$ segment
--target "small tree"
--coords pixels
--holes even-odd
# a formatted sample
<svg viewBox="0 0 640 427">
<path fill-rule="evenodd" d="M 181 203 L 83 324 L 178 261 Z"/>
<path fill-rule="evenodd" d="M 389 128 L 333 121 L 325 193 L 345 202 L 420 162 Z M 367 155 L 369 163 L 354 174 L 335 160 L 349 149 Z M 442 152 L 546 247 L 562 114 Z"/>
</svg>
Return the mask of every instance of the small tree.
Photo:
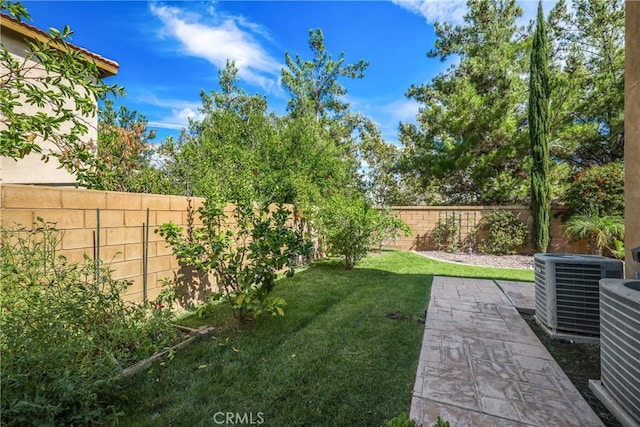
<svg viewBox="0 0 640 427">
<path fill-rule="evenodd" d="M 407 236 L 411 236 L 411 230 L 407 224 L 398 217 L 397 213 L 387 208 L 382 210 L 377 210 L 377 217 L 375 221 L 374 231 L 372 235 L 372 243 L 378 247 L 378 251 L 381 251 L 382 246 L 387 242 L 393 242 L 402 235 Z"/>
<path fill-rule="evenodd" d="M 91 61 L 87 60 L 81 50 L 72 48 L 67 42 L 73 31 L 66 25 L 62 31 L 51 28 L 45 43 L 38 40 L 27 41 L 28 51 L 26 57 L 21 60 L 12 55 L 4 45 L 0 43 L 0 125 L 0 156 L 19 159 L 33 152 L 42 153 L 45 160 L 50 156 L 56 156 L 67 169 L 74 172 L 85 167 L 84 163 L 92 154 L 80 137 L 90 130 L 85 118 L 94 116 L 97 112 L 97 99 L 105 99 L 108 94 L 124 94 L 124 89 L 115 85 L 107 85 L 100 77 L 100 69 Z M 19 3 L 1 0 L 0 12 L 6 13 L 21 21 L 25 19 L 31 20 L 26 8 Z M 60 151 L 43 153 L 38 138 L 52 142 Z M 37 107 L 37 110 L 21 108 L 25 106 Z"/>
<path fill-rule="evenodd" d="M 572 177 L 570 185 L 564 196 L 565 205 L 569 210 L 571 214 L 583 214 L 587 212 L 594 212 L 600 216 L 624 216 L 624 171 L 622 162 L 613 162 L 605 165 L 595 165 L 578 172 Z"/>
<path fill-rule="evenodd" d="M 308 255 L 312 244 L 303 238 L 302 233 L 291 228 L 288 224 L 291 212 L 283 206 L 278 206 L 272 211 L 267 204 L 257 207 L 251 202 L 237 201 L 230 219 L 225 212 L 223 204 L 207 199 L 204 205 L 197 210 L 203 226 L 189 230 L 185 236 L 183 228 L 171 223 L 163 224 L 156 232 L 163 236 L 180 262 L 206 274 L 213 273 L 218 277 L 219 297 L 231 305 L 238 320 L 244 321 L 268 312 L 274 315 L 283 315 L 285 302 L 282 298 L 272 298 L 270 294 L 275 285 L 277 274 L 284 269 L 287 276 L 292 276 L 300 255 Z"/>
<path fill-rule="evenodd" d="M 533 240 L 536 251 L 546 253 L 549 242 L 550 202 L 549 167 L 549 150 L 548 145 L 549 123 L 549 102 L 550 98 L 548 52 L 548 42 L 541 1 L 539 1 L 537 19 L 531 54 L 530 68 L 529 99 L 528 113 L 529 119 L 529 133 L 532 152 L 531 183 L 531 209 L 533 217 Z"/>
<path fill-rule="evenodd" d="M 328 243 L 330 253 L 344 257 L 346 269 L 350 270 L 368 253 L 372 244 L 372 238 L 376 229 L 377 213 L 363 198 L 349 198 L 343 195 L 334 195 L 325 202 L 314 219 L 314 224 Z"/>
</svg>

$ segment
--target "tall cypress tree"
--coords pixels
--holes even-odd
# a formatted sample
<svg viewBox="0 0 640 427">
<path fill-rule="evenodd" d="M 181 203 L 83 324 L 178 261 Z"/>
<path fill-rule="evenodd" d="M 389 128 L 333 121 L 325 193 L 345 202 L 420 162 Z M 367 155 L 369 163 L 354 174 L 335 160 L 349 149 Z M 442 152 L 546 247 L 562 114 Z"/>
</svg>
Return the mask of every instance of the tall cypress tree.
<svg viewBox="0 0 640 427">
<path fill-rule="evenodd" d="M 535 249 L 539 252 L 546 252 L 549 243 L 550 199 L 548 131 L 550 90 L 549 83 L 548 45 L 547 33 L 543 13 L 542 2 L 539 1 L 537 19 L 531 52 L 528 113 L 529 123 L 529 131 L 532 154 L 531 183 L 531 209 L 533 217 L 533 241 Z"/>
</svg>

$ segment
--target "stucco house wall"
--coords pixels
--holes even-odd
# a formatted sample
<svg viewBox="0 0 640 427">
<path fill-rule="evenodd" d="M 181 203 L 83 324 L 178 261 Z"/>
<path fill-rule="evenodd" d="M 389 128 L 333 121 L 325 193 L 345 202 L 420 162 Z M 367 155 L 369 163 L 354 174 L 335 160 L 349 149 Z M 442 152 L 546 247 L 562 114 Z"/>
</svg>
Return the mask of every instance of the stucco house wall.
<svg viewBox="0 0 640 427">
<path fill-rule="evenodd" d="M 41 160 L 43 154 L 31 153 L 22 159 L 16 160 L 5 157 L 0 157 L 0 184 L 33 184 L 68 187 L 76 186 L 76 178 L 60 166 L 59 162 L 52 156 L 47 164 Z M 3 14 L 0 18 L 0 39 L 1 45 L 29 70 L 26 76 L 35 78 L 45 75 L 45 69 L 35 61 L 25 59 L 28 53 L 28 49 L 25 39 L 30 41 L 37 40 L 44 41 L 48 38 L 46 33 L 34 27 L 23 22 L 19 22 Z M 84 58 L 95 63 L 99 68 L 102 78 L 114 75 L 118 72 L 118 63 L 76 46 L 70 45 L 72 49 L 81 50 Z M 84 119 L 88 125 L 89 132 L 81 138 L 84 142 L 97 141 L 97 116 L 89 117 L 85 115 Z M 42 148 L 42 153 L 48 153 L 52 151 L 58 151 L 57 147 L 51 142 L 38 137 L 36 141 Z M 20 112 L 34 114 L 41 110 L 36 106 L 24 105 L 20 107 Z M 62 124 L 61 132 L 67 132 L 70 128 L 70 124 Z M 73 109 L 73 104 L 68 102 L 67 107 Z"/>
</svg>

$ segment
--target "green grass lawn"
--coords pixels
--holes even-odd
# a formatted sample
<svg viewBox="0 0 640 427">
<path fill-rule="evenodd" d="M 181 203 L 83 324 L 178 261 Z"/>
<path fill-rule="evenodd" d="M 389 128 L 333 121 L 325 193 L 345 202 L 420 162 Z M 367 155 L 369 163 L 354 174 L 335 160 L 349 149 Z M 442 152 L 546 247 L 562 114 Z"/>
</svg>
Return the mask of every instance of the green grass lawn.
<svg viewBox="0 0 640 427">
<path fill-rule="evenodd" d="M 286 315 L 281 318 L 262 317 L 240 328 L 229 322 L 229 311 L 221 305 L 206 316 L 205 321 L 221 328 L 217 334 L 179 351 L 173 358 L 125 381 L 117 394 L 127 425 L 208 426 L 225 418 L 219 413 L 238 413 L 270 426 L 380 426 L 403 411 L 408 412 L 424 327 L 423 322 L 433 275 L 472 277 L 532 281 L 533 271 L 470 267 L 434 261 L 408 252 L 390 251 L 368 257 L 352 271 L 346 271 L 339 260 L 322 261 L 288 279 L 279 282 L 274 292 L 287 300 Z"/>
</svg>

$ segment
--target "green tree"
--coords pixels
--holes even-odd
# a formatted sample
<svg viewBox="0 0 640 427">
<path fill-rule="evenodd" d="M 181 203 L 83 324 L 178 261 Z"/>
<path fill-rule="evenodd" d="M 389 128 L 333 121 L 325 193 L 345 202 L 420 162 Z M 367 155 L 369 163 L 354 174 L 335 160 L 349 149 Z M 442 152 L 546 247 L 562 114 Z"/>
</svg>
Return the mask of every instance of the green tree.
<svg viewBox="0 0 640 427">
<path fill-rule="evenodd" d="M 191 120 L 188 131 L 183 132 L 177 142 L 169 141 L 161 150 L 169 173 L 176 178 L 176 186 L 184 193 L 227 200 L 252 199 L 258 190 L 260 151 L 274 136 L 272 123 L 266 111 L 267 105 L 265 98 L 258 95 L 249 95 L 238 86 L 237 68 L 233 62 L 227 62 L 226 67 L 219 71 L 219 91 L 207 93 L 203 90 L 200 94 L 202 105 L 199 111 L 202 117 L 200 120 Z"/>
<path fill-rule="evenodd" d="M 124 89 L 115 85 L 107 85 L 100 77 L 100 70 L 93 62 L 88 61 L 81 50 L 70 46 L 67 42 L 72 34 L 71 29 L 66 25 L 62 30 L 50 29 L 46 42 L 26 40 L 28 50 L 26 56 L 20 59 L 11 54 L 4 44 L 0 44 L 0 127 L 0 155 L 18 160 L 32 152 L 42 153 L 44 161 L 54 155 L 71 173 L 85 168 L 84 161 L 92 155 L 81 138 L 90 130 L 85 118 L 94 117 L 97 112 L 97 99 L 105 99 L 108 94 L 124 94 Z M 0 11 L 20 20 L 32 20 L 26 9 L 21 3 L 1 0 Z M 57 147 L 56 151 L 44 152 L 40 144 L 42 140 L 50 141 Z M 37 111 L 20 108 L 24 106 L 37 107 Z"/>
<path fill-rule="evenodd" d="M 522 34 L 525 30 L 516 25 L 516 19 L 522 16 L 522 11 L 515 1 L 481 0 L 469 2 L 463 25 L 435 24 L 436 36 L 435 48 L 428 53 L 428 57 L 440 57 L 443 61 L 455 54 L 461 60 L 427 84 L 410 87 L 406 95 L 423 105 L 417 119 L 419 125 L 401 124 L 400 139 L 404 146 L 403 170 L 420 175 L 425 188 L 438 188 L 445 203 L 484 204 L 525 202 L 528 191 L 528 167 L 530 160 L 526 155 L 528 142 L 524 129 L 526 122 L 524 103 L 526 99 L 526 84 L 522 77 L 528 70 L 528 42 Z"/>
<path fill-rule="evenodd" d="M 550 38 L 554 47 L 554 71 L 551 75 L 552 97 L 553 106 L 550 127 L 552 138 L 550 148 L 552 156 L 571 165 L 580 170 L 591 165 L 601 165 L 624 159 L 624 0 L 572 0 L 572 13 L 567 12 L 566 1 L 559 1 L 550 14 Z"/>
<path fill-rule="evenodd" d="M 528 106 L 529 126 L 529 134 L 532 154 L 531 177 L 531 208 L 533 219 L 533 240 L 535 249 L 540 252 L 546 253 L 549 241 L 550 202 L 549 163 L 548 134 L 549 106 L 550 92 L 549 88 L 548 45 L 547 35 L 541 0 L 538 6 L 537 18 L 531 53 L 529 84 L 529 102 Z"/>
<path fill-rule="evenodd" d="M 329 254 L 338 255 L 344 257 L 346 270 L 351 270 L 362 259 L 367 255 L 372 245 L 379 219 L 379 213 L 368 204 L 364 198 L 338 194 L 326 199 L 313 219 L 314 225 L 325 239 L 328 246 Z"/>
<path fill-rule="evenodd" d="M 77 177 L 79 184 L 93 189 L 132 192 L 152 192 L 160 194 L 170 192 L 170 187 L 166 184 L 167 178 L 152 163 L 155 153 L 150 142 L 155 136 L 155 130 L 147 129 L 147 120 L 145 116 L 124 106 L 120 106 L 118 112 L 114 108 L 112 100 L 106 100 L 98 115 L 98 142 L 90 151 L 94 154 L 86 159 L 86 168 L 78 172 Z"/>
<path fill-rule="evenodd" d="M 289 53 L 285 53 L 286 68 L 282 69 L 282 85 L 290 93 L 291 97 L 288 103 L 288 109 L 292 115 L 303 114 L 312 114 L 318 119 L 326 117 L 331 113 L 338 115 L 348 111 L 348 104 L 339 99 L 348 92 L 340 83 L 338 79 L 342 77 L 357 79 L 363 78 L 368 63 L 361 59 L 356 64 L 344 65 L 344 53 L 340 54 L 336 61 L 326 51 L 324 35 L 321 29 L 311 29 L 309 33 L 309 46 L 314 56 L 313 60 L 303 60 L 298 54 L 293 60 Z"/>
</svg>

